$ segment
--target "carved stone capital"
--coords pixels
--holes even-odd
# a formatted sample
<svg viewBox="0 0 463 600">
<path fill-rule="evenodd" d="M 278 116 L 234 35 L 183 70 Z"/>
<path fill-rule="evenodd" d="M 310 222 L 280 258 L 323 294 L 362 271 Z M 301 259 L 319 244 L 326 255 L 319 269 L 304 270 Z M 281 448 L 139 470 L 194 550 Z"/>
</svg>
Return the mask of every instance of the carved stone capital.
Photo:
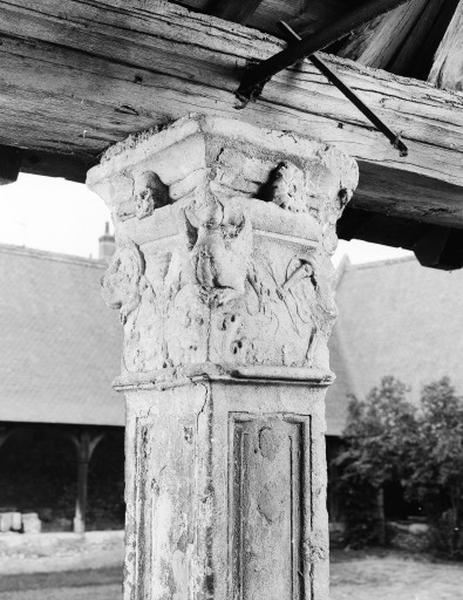
<svg viewBox="0 0 463 600">
<path fill-rule="evenodd" d="M 113 147 L 88 174 L 88 185 L 105 199 L 112 211 L 119 247 L 103 280 L 103 297 L 109 306 L 120 310 L 124 333 L 122 385 L 146 383 L 194 375 L 312 379 L 320 382 L 329 380 L 327 341 L 336 313 L 331 286 L 332 270 L 330 258 L 336 247 L 336 222 L 357 184 L 358 173 L 355 161 L 329 146 L 285 132 L 264 130 L 236 121 L 194 116 L 177 121 L 162 131 L 143 133 Z"/>
</svg>

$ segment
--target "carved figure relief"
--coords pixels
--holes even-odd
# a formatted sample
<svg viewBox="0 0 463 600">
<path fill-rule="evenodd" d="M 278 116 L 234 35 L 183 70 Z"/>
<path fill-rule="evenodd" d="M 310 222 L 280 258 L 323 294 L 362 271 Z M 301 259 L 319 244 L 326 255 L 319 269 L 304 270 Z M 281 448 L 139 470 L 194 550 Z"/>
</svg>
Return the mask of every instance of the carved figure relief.
<svg viewBox="0 0 463 600">
<path fill-rule="evenodd" d="M 138 219 L 141 219 L 152 214 L 154 210 L 170 203 L 168 186 L 164 184 L 156 173 L 152 171 L 145 171 L 136 177 L 134 191 L 135 214 Z"/>
<path fill-rule="evenodd" d="M 140 301 L 140 292 L 139 285 L 144 269 L 144 260 L 137 246 L 129 240 L 124 240 L 123 242 L 119 242 L 118 246 L 109 266 L 101 281 L 103 298 L 106 304 L 111 308 L 119 309 L 122 323 L 125 324 L 128 316 L 138 305 Z"/>
<path fill-rule="evenodd" d="M 195 277 L 200 286 L 205 290 L 217 305 L 223 304 L 235 297 L 245 293 L 245 281 L 247 276 L 252 248 L 252 230 L 250 225 L 242 211 L 232 206 L 224 206 L 216 199 L 207 206 L 205 214 L 199 215 L 194 213 L 189 217 L 187 212 L 184 213 L 186 235 L 189 254 Z"/>
<path fill-rule="evenodd" d="M 125 344 L 123 354 L 123 362 L 128 371 L 141 372 L 163 368 L 162 359 L 164 353 L 162 347 L 162 334 L 163 326 L 162 315 L 159 310 L 159 299 L 144 275 L 140 280 L 139 294 L 140 298 L 138 305 L 128 317 L 124 327 Z"/>
</svg>

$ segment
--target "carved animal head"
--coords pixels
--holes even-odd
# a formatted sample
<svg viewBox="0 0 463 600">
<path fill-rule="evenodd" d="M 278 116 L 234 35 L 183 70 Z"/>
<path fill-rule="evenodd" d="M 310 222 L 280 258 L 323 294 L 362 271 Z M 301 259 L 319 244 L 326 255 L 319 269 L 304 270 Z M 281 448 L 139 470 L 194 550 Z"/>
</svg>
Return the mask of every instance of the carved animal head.
<svg viewBox="0 0 463 600">
<path fill-rule="evenodd" d="M 135 213 L 138 219 L 151 215 L 154 210 L 170 203 L 168 186 L 164 184 L 156 173 L 152 171 L 145 171 L 138 175 L 135 180 L 134 194 L 135 208 Z"/>
</svg>

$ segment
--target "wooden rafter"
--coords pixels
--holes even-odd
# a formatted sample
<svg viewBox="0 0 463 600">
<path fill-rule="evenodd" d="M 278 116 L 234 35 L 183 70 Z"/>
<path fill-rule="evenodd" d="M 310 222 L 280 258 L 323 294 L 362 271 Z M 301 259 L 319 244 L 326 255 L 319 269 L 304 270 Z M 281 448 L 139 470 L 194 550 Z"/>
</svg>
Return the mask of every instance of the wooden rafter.
<svg viewBox="0 0 463 600">
<path fill-rule="evenodd" d="M 362 0 L 261 0 L 258 7 L 251 12 L 249 8 L 256 0 L 176 0 L 176 3 L 203 13 L 211 14 L 237 22 L 241 22 L 267 32 L 279 34 L 278 25 L 279 20 L 284 20 L 291 24 L 300 34 L 310 34 L 339 16 L 339 15 L 364 1 Z M 241 4 L 246 6 L 243 14 L 247 14 L 246 19 L 233 18 L 227 15 L 236 15 L 241 12 Z"/>
<path fill-rule="evenodd" d="M 386 67 L 390 72 L 426 80 L 432 67 L 433 56 L 447 28 L 455 9 L 457 0 L 428 0 L 422 12 L 408 35 Z"/>
<path fill-rule="evenodd" d="M 344 40 L 337 51 L 339 56 L 356 60 L 362 64 L 376 68 L 386 68 L 408 36 L 429 0 L 411 0 L 389 12 L 374 19 L 361 28 L 354 31 Z"/>
<path fill-rule="evenodd" d="M 455 10 L 458 0 L 410 0 L 408 3 L 372 21 L 361 28 L 354 31 L 346 38 L 331 49 L 338 55 L 355 60 L 367 66 L 382 68 L 394 73 L 426 80 L 431 69 L 434 54 L 447 28 Z"/>
<path fill-rule="evenodd" d="M 460 0 L 458 6 L 446 32 L 438 48 L 435 56 L 434 63 L 429 76 L 429 81 L 441 88 L 451 89 L 463 91 L 463 0 Z"/>
<path fill-rule="evenodd" d="M 353 205 L 366 210 L 377 210 L 412 219 L 463 226 L 461 199 L 463 184 L 463 95 L 439 90 L 424 83 L 370 70 L 341 59 L 326 58 L 336 71 L 387 122 L 393 124 L 411 150 L 408 158 L 403 159 L 311 64 L 306 63 L 278 74 L 266 88 L 262 100 L 239 113 L 235 110 L 233 94 L 247 61 L 269 57 L 283 47 L 280 41 L 240 25 L 224 22 L 165 2 L 150 4 L 150 10 L 143 0 L 66 1 L 66 12 L 62 8 L 62 0 L 0 2 L 0 58 L 3 87 L 0 99 L 0 144 L 21 147 L 36 155 L 46 151 L 48 157 L 66 156 L 70 167 L 72 156 L 83 166 L 96 161 L 104 148 L 134 132 L 169 121 L 194 111 L 246 120 L 259 126 L 291 130 L 335 144 L 360 160 L 361 183 Z"/>
<path fill-rule="evenodd" d="M 260 95 L 263 87 L 274 75 L 316 52 L 325 48 L 343 37 L 349 32 L 368 23 L 371 19 L 383 14 L 407 2 L 409 0 L 368 0 L 366 3 L 344 14 L 313 34 L 300 39 L 266 59 L 247 69 L 243 74 L 236 95 L 241 101 L 247 101 Z"/>
</svg>

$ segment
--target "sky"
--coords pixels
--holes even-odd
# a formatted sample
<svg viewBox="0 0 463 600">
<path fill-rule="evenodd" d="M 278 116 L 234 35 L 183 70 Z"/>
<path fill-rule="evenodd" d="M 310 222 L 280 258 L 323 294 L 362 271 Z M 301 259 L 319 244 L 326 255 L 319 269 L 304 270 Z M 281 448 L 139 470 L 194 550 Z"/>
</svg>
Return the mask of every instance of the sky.
<svg viewBox="0 0 463 600">
<path fill-rule="evenodd" d="M 110 214 L 103 201 L 82 184 L 70 182 L 63 179 L 43 177 L 21 173 L 16 183 L 0 186 L 0 243 L 19 245 L 37 249 L 94 258 L 98 258 L 98 238 L 103 234 L 106 221 L 110 221 Z M 355 240 L 347 242 L 341 240 L 333 261 L 337 265 L 345 253 L 354 264 L 404 256 L 411 253 L 402 250 Z"/>
</svg>

